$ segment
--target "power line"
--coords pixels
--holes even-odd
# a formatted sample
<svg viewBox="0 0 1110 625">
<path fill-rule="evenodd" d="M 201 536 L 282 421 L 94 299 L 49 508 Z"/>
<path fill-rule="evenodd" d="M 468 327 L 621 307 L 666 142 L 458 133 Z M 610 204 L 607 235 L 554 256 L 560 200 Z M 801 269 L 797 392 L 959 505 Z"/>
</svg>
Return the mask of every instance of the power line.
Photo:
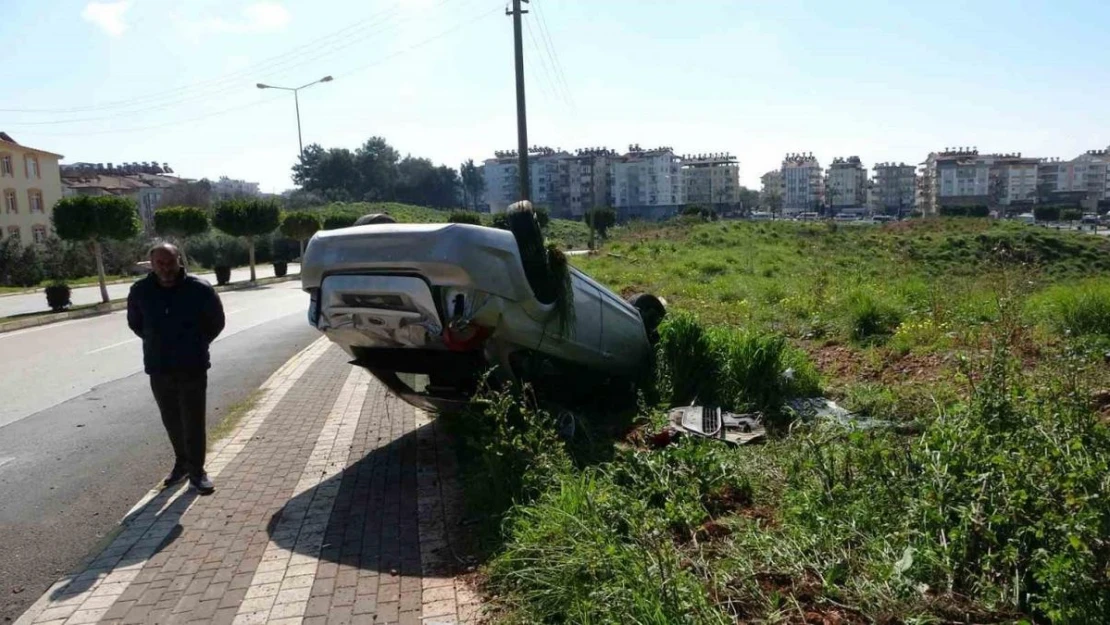
<svg viewBox="0 0 1110 625">
<path fill-rule="evenodd" d="M 537 42 L 529 22 L 524 21 L 532 48 L 540 62 L 539 64 L 546 80 L 542 81 L 537 80 L 541 87 L 545 95 L 549 98 L 559 98 L 563 95 L 559 92 L 557 83 L 554 82 L 551 76 L 546 59 Z"/>
<path fill-rule="evenodd" d="M 568 99 L 572 109 L 576 109 L 573 96 L 566 79 L 548 28 L 546 22 L 540 0 L 534 0 L 533 5 L 539 20 L 540 33 L 545 42 L 557 76 Z"/>
<path fill-rule="evenodd" d="M 320 43 L 325 42 L 324 49 L 332 53 L 353 45 L 365 37 L 366 33 L 357 32 L 365 26 L 371 28 L 385 24 L 399 13 L 403 2 L 335 31 L 243 69 L 223 76 L 196 82 L 152 95 L 85 106 L 60 109 L 0 109 L 0 112 L 47 114 L 84 112 L 125 108 L 176 98 L 180 94 L 193 90 L 201 89 L 209 92 L 222 89 L 222 85 L 238 82 L 248 76 L 260 74 L 294 61 L 304 61 L 291 66 L 296 67 L 306 62 L 302 53 L 310 49 L 320 51 Z M 441 0 L 441 6 L 453 0 Z M 324 55 L 314 55 L 312 61 Z"/>
<path fill-rule="evenodd" d="M 79 132 L 37 133 L 42 136 L 81 136 L 111 134 L 119 134 L 152 130 L 202 120 L 261 105 L 277 100 L 282 96 L 275 95 L 225 109 L 190 118 L 149 126 L 98 131 Z M 499 6 L 468 20 L 458 24 L 442 32 L 372 62 L 347 70 L 334 76 L 347 76 L 383 64 L 392 59 L 405 54 L 447 36 L 500 10 Z"/>
</svg>

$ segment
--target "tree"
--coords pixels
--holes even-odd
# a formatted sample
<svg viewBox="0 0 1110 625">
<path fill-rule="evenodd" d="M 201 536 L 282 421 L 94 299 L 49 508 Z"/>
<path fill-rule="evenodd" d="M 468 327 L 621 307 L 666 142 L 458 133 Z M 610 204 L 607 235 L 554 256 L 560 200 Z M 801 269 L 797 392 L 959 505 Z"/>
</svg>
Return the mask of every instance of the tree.
<svg viewBox="0 0 1110 625">
<path fill-rule="evenodd" d="M 1035 198 L 1037 204 L 1046 204 L 1050 201 L 1055 190 L 1055 184 L 1045 181 L 1037 184 L 1034 192 Z"/>
<path fill-rule="evenodd" d="M 583 217 L 584 221 L 590 229 L 590 240 L 589 245 L 590 249 L 594 249 L 594 234 L 603 239 L 607 238 L 608 231 L 616 222 L 616 213 L 613 209 L 605 207 L 596 207 L 586 212 Z"/>
<path fill-rule="evenodd" d="M 474 210 L 478 210 L 478 202 L 486 187 L 485 179 L 480 170 L 475 164 L 472 158 L 460 166 L 460 174 L 461 182 L 464 193 L 464 202 Z"/>
<path fill-rule="evenodd" d="M 739 191 L 739 202 L 742 208 L 747 211 L 750 211 L 759 205 L 760 199 L 760 195 L 758 191 L 744 187 L 741 187 Z"/>
<path fill-rule="evenodd" d="M 310 238 L 324 226 L 319 213 L 308 211 L 296 211 L 284 214 L 280 227 L 282 234 L 299 242 L 300 250 L 300 257 L 303 261 L 306 240 Z"/>
<path fill-rule="evenodd" d="M 181 251 L 183 264 L 189 266 L 185 248 L 186 241 L 191 237 L 206 233 L 210 228 L 207 212 L 202 208 L 186 206 L 176 206 L 157 209 L 154 214 L 154 224 L 155 232 L 160 236 L 170 238 L 176 241 Z"/>
<path fill-rule="evenodd" d="M 399 175 L 398 166 L 400 155 L 383 137 L 372 137 L 356 150 L 354 160 L 359 182 L 358 198 L 364 201 L 389 201 L 395 199 Z"/>
<path fill-rule="evenodd" d="M 412 204 L 444 208 L 457 206 L 459 182 L 457 172 L 449 167 L 443 166 L 436 167 L 430 160 L 408 156 L 397 165 L 398 175 L 396 189 L 396 200 Z"/>
<path fill-rule="evenodd" d="M 773 217 L 776 217 L 780 214 L 783 207 L 783 199 L 781 191 L 777 190 L 766 192 L 763 197 L 763 202 L 768 211 L 771 212 Z"/>
<path fill-rule="evenodd" d="M 92 249 L 95 257 L 102 299 L 105 304 L 109 301 L 104 271 L 102 244 L 105 240 L 125 240 L 136 236 L 141 229 L 136 205 L 132 200 L 116 196 L 78 196 L 62 199 L 55 205 L 53 215 L 53 225 L 58 236 L 63 240 L 87 242 Z"/>
<path fill-rule="evenodd" d="M 266 235 L 274 231 L 280 225 L 280 209 L 277 203 L 269 200 L 255 199 L 232 199 L 219 202 L 215 208 L 212 221 L 216 228 L 233 237 L 243 237 L 247 239 L 250 268 L 250 279 L 252 283 L 256 281 L 255 260 L 255 237 Z"/>
<path fill-rule="evenodd" d="M 346 210 L 334 210 L 325 214 L 323 220 L 323 230 L 331 230 L 349 227 L 353 226 L 360 216 L 357 212 Z"/>
<path fill-rule="evenodd" d="M 293 181 L 308 191 L 318 192 L 326 197 L 333 197 L 337 193 L 345 193 L 348 200 L 361 197 L 362 184 L 355 154 L 344 148 L 334 148 L 325 151 L 319 144 L 311 144 L 305 148 L 304 152 L 299 158 L 300 162 L 293 167 Z"/>
</svg>

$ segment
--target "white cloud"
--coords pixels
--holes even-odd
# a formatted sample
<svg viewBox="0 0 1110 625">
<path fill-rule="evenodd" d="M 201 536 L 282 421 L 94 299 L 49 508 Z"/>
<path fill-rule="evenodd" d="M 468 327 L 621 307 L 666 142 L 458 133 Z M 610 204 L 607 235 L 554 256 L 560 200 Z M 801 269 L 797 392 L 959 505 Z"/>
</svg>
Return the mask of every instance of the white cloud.
<svg viewBox="0 0 1110 625">
<path fill-rule="evenodd" d="M 229 20 L 223 17 L 210 18 L 201 23 L 201 29 L 209 32 L 232 33 L 260 33 L 283 31 L 290 21 L 290 15 L 287 9 L 279 2 L 259 1 L 244 7 L 239 18 Z"/>
<path fill-rule="evenodd" d="M 82 18 L 96 26 L 110 36 L 117 37 L 123 34 L 128 27 L 124 20 L 124 15 L 130 5 L 129 0 L 121 0 L 114 2 L 88 2 L 81 14 Z"/>
</svg>

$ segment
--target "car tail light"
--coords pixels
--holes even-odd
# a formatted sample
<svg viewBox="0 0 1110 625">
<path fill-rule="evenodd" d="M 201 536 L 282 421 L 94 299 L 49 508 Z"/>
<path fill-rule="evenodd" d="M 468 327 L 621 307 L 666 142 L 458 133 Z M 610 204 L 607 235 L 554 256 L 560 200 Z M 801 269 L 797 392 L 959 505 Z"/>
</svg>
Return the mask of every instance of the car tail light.
<svg viewBox="0 0 1110 625">
<path fill-rule="evenodd" d="M 490 329 L 476 324 L 469 324 L 461 328 L 445 327 L 442 337 L 444 345 L 451 351 L 458 352 L 472 351 L 481 348 L 491 334 Z"/>
</svg>

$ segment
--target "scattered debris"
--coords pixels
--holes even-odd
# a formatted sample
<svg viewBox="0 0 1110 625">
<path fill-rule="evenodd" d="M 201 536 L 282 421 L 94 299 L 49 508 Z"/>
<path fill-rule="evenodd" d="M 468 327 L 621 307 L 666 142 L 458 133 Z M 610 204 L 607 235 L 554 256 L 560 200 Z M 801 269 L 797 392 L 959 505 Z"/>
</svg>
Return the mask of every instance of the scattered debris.
<svg viewBox="0 0 1110 625">
<path fill-rule="evenodd" d="M 762 439 L 767 435 L 759 414 L 737 414 L 726 412 L 717 407 L 690 406 L 677 408 L 670 411 L 669 417 L 673 426 L 681 431 L 707 438 L 711 438 L 739 445 Z"/>
</svg>

